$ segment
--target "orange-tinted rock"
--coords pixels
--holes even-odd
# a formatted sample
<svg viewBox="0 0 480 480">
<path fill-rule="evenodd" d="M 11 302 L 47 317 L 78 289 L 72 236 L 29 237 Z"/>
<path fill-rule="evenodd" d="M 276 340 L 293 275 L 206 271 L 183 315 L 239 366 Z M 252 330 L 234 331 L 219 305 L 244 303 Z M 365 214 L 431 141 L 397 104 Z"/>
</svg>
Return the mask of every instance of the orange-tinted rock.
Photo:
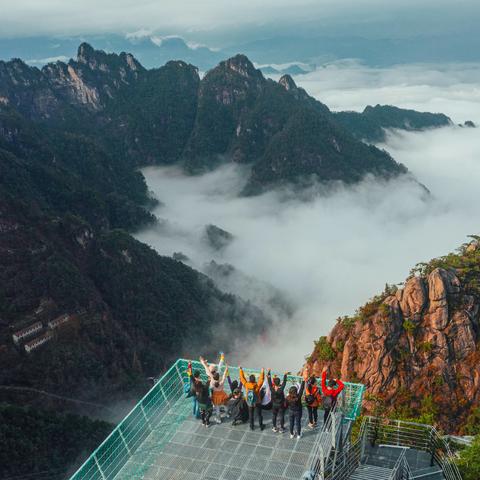
<svg viewBox="0 0 480 480">
<path fill-rule="evenodd" d="M 455 272 L 437 268 L 424 277 L 411 277 L 406 282 L 404 288 L 384 298 L 377 312 L 347 328 L 340 321 L 331 332 L 328 338 L 331 345 L 337 345 L 341 339 L 344 346 L 334 361 L 328 362 L 331 371 L 340 371 L 343 379 L 360 381 L 366 385 L 367 392 L 385 400 L 387 407 L 393 409 L 405 401 L 411 408 L 421 408 L 423 397 L 430 396 L 437 405 L 441 425 L 453 431 L 458 429 L 472 407 L 480 405 L 480 353 L 478 349 L 480 326 L 480 299 L 463 288 Z M 315 374 L 320 374 L 325 362 L 315 362 Z M 364 406 L 371 411 L 375 402 L 370 401 Z M 406 319 L 414 323 L 414 328 L 405 323 Z"/>
</svg>

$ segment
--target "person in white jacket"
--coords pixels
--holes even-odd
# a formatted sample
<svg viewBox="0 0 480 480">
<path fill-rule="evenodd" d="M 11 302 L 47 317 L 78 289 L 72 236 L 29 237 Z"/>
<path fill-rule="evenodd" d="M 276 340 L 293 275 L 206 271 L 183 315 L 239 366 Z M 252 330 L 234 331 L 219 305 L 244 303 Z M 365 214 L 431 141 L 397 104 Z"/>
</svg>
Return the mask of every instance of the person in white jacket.
<svg viewBox="0 0 480 480">
<path fill-rule="evenodd" d="M 210 388 L 212 392 L 212 402 L 214 407 L 215 419 L 216 423 L 221 423 L 221 407 L 227 403 L 229 398 L 228 394 L 224 391 L 224 385 L 226 378 L 228 374 L 228 365 L 225 369 L 222 377 L 220 377 L 220 373 L 216 369 L 212 371 L 212 365 L 207 364 L 206 360 L 201 357 L 200 356 L 200 360 L 205 369 L 206 374 L 209 378 Z M 218 367 L 222 365 L 223 355 Z"/>
</svg>

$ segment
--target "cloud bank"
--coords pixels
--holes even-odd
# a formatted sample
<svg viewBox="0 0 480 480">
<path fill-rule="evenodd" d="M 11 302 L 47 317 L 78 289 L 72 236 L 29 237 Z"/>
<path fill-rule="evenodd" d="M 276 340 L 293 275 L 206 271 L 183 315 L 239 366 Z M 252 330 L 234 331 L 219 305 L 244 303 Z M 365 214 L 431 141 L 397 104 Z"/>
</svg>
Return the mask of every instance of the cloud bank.
<svg viewBox="0 0 480 480">
<path fill-rule="evenodd" d="M 421 188 L 405 179 L 387 183 L 367 179 L 353 188 L 338 187 L 308 203 L 286 197 L 280 192 L 271 192 L 255 198 L 237 198 L 247 175 L 241 167 L 229 166 L 200 177 L 186 177 L 179 170 L 170 168 L 149 168 L 145 173 L 149 186 L 164 203 L 155 213 L 165 221 L 157 227 L 142 232 L 137 236 L 166 256 L 180 250 L 190 258 L 192 265 L 200 269 L 213 258 L 219 263 L 229 262 L 246 274 L 288 293 L 296 308 L 288 322 L 281 322 L 250 351 L 239 351 L 232 360 L 255 366 L 295 369 L 300 367 L 304 358 L 312 349 L 314 340 L 328 332 L 338 316 L 351 313 L 370 297 L 383 290 L 384 285 L 403 281 L 414 264 L 452 251 L 466 239 L 466 235 L 480 232 L 477 205 L 480 198 L 480 137 L 478 130 L 451 127 L 420 133 L 390 133 L 384 147 L 399 161 L 405 164 L 433 193 L 427 200 Z M 361 109 L 368 103 L 391 103 L 430 111 L 433 104 L 456 120 L 479 120 L 480 94 L 479 67 L 468 66 L 463 70 L 444 66 L 443 71 L 416 66 L 403 69 L 374 70 L 351 64 L 332 66 L 298 78 L 298 82 L 334 108 Z M 212 223 L 232 233 L 236 239 L 224 250 L 216 253 L 202 240 L 205 225 Z"/>
<path fill-rule="evenodd" d="M 452 22 L 476 25 L 471 19 L 480 12 L 475 0 L 457 0 L 454 5 L 446 0 L 406 0 L 394 3 L 381 0 L 298 0 L 294 2 L 283 0 L 245 0 L 241 2 L 226 2 L 219 0 L 205 0 L 201 2 L 190 0 L 180 2 L 171 0 L 154 1 L 148 0 L 91 0 L 75 1 L 53 0 L 0 0 L 3 24 L 1 36 L 11 36 L 49 34 L 69 35 L 114 32 L 128 32 L 141 30 L 162 31 L 163 34 L 223 30 L 226 41 L 233 30 L 255 27 L 260 38 L 266 25 L 270 25 L 269 32 L 290 30 L 298 33 L 297 25 L 308 23 L 312 31 L 329 27 L 332 22 L 341 27 L 346 24 L 385 23 L 390 24 L 390 33 L 401 23 L 404 29 L 414 22 L 422 26 L 414 25 L 418 33 L 435 30 L 448 32 Z M 434 8 L 436 21 L 432 23 L 431 16 Z M 402 15 L 407 16 L 409 21 L 400 21 Z"/>
</svg>

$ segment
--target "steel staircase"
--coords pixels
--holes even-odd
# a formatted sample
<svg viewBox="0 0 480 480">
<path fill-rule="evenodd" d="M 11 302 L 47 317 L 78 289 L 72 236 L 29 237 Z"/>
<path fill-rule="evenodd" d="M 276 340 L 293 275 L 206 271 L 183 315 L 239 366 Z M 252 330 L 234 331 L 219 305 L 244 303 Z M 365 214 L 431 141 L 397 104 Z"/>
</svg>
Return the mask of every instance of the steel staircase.
<svg viewBox="0 0 480 480">
<path fill-rule="evenodd" d="M 369 480 L 373 479 L 378 480 L 387 480 L 391 479 L 392 469 L 388 468 L 371 465 L 363 464 L 358 467 L 349 478 L 352 480 Z"/>
<path fill-rule="evenodd" d="M 358 435 L 353 443 L 348 440 L 341 452 L 338 445 L 330 451 L 330 457 L 324 461 L 324 468 L 315 478 L 319 480 L 461 480 L 461 476 L 455 464 L 453 455 L 445 441 L 432 426 L 383 418 L 365 417 Z"/>
</svg>

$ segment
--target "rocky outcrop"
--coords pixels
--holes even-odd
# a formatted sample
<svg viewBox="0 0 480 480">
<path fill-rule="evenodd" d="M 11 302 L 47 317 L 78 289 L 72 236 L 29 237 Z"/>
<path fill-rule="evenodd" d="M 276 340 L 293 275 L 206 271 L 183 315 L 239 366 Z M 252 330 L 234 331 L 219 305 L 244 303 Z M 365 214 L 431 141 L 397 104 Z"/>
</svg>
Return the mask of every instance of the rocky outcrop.
<svg viewBox="0 0 480 480">
<path fill-rule="evenodd" d="M 289 74 L 285 74 L 280 78 L 278 83 L 282 86 L 288 91 L 296 89 L 297 87 L 293 79 Z"/>
<path fill-rule="evenodd" d="M 309 360 L 318 375 L 325 364 L 329 366 L 331 374 L 338 375 L 345 379 L 365 383 L 367 390 L 367 410 L 371 410 L 379 399 L 391 410 L 403 408 L 412 413 L 419 413 L 426 398 L 432 399 L 437 420 L 443 425 L 458 431 L 474 407 L 480 405 L 480 353 L 478 348 L 480 325 L 480 298 L 467 282 L 463 268 L 458 272 L 453 269 L 436 268 L 425 275 L 410 277 L 400 290 L 386 292 L 359 309 L 355 317 L 341 318 L 326 339 L 334 353 L 334 358 L 327 359 L 318 348 L 314 351 Z M 477 251 L 466 251 L 466 255 L 475 256 Z"/>
</svg>

